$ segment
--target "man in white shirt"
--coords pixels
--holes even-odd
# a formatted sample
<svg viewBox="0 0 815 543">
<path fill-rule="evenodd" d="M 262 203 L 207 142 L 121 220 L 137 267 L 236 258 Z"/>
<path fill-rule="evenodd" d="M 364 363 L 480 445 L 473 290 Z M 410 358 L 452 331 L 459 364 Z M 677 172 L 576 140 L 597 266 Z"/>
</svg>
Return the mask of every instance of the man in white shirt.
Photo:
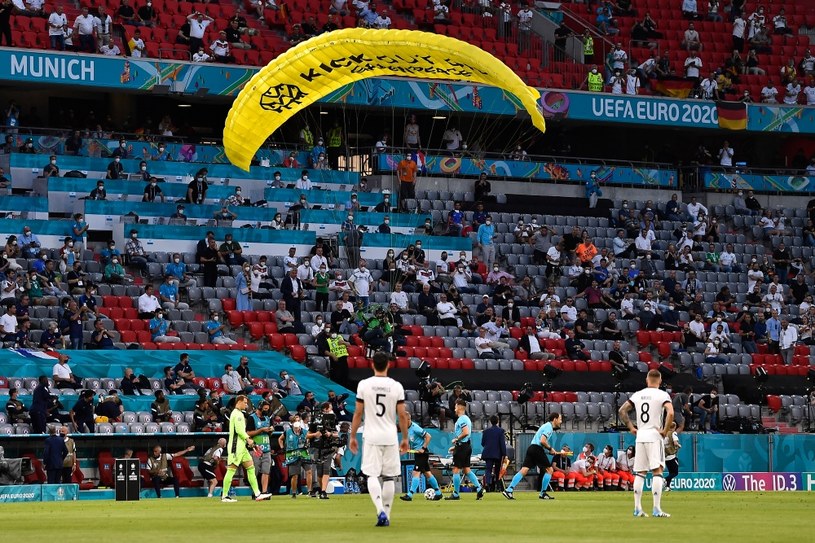
<svg viewBox="0 0 815 543">
<path fill-rule="evenodd" d="M 57 363 L 53 366 L 52 373 L 53 380 L 56 388 L 60 389 L 69 388 L 76 390 L 82 388 L 80 380 L 73 374 L 69 365 L 67 363 L 70 357 L 60 354 Z"/>
<path fill-rule="evenodd" d="M 722 147 L 719 151 L 718 155 L 721 166 L 728 167 L 732 167 L 733 163 L 734 149 L 730 147 L 729 142 L 725 140 Z M 705 209 L 705 214 L 707 214 L 706 211 Z"/>
<path fill-rule="evenodd" d="M 642 230 L 635 240 L 635 245 L 637 252 L 638 256 L 644 256 L 652 251 L 651 244 L 651 239 L 647 230 Z"/>
<path fill-rule="evenodd" d="M 779 14 L 773 17 L 774 34 L 779 35 L 791 35 L 792 33 L 788 27 L 784 8 L 780 8 Z"/>
<path fill-rule="evenodd" d="M 101 51 L 101 46 L 110 46 L 110 35 L 113 22 L 111 16 L 107 13 L 104 5 L 99 5 L 98 10 L 98 16 L 94 18 L 94 24 L 97 40 Z"/>
<path fill-rule="evenodd" d="M 322 265 L 328 268 L 328 262 L 326 258 L 323 254 L 323 248 L 320 246 L 318 246 L 315 251 L 315 255 L 311 257 L 310 263 L 311 267 L 315 273 L 319 270 Z"/>
<path fill-rule="evenodd" d="M 230 63 L 234 62 L 234 58 L 230 53 L 230 46 L 225 31 L 219 31 L 219 37 L 211 43 L 210 48 L 213 54 L 214 61 L 222 63 Z"/>
<path fill-rule="evenodd" d="M 684 61 L 685 73 L 686 79 L 698 81 L 700 74 L 700 70 L 703 65 L 702 61 L 697 55 L 696 51 L 691 50 L 689 57 Z"/>
<path fill-rule="evenodd" d="M 297 267 L 297 278 L 305 285 L 311 285 L 313 281 L 314 277 L 314 272 L 309 263 L 305 260 Z"/>
<path fill-rule="evenodd" d="M 289 247 L 288 255 L 284 257 L 284 269 L 286 273 L 292 269 L 296 269 L 299 265 L 299 260 L 296 256 L 296 247 Z"/>
<path fill-rule="evenodd" d="M 776 285 L 770 284 L 768 288 L 768 293 L 763 297 L 762 301 L 765 303 L 769 303 L 772 309 L 776 310 L 780 314 L 782 310 L 783 306 L 784 299 L 782 294 L 778 292 Z"/>
<path fill-rule="evenodd" d="M 702 319 L 702 314 L 697 314 L 693 321 L 688 324 L 689 330 L 695 337 L 698 343 L 706 343 L 707 335 L 705 329 L 705 325 Z"/>
<path fill-rule="evenodd" d="M 367 307 L 369 302 L 370 289 L 373 282 L 373 278 L 366 266 L 367 262 L 362 258 L 359 263 L 359 267 L 354 271 L 349 279 L 349 281 L 353 286 L 355 292 L 358 299 L 362 301 L 363 307 Z"/>
<path fill-rule="evenodd" d="M 779 346 L 783 360 L 785 365 L 790 366 L 792 363 L 795 347 L 798 340 L 798 331 L 796 326 L 790 324 L 788 318 L 781 318 L 781 328 L 779 332 Z"/>
<path fill-rule="evenodd" d="M 401 282 L 397 282 L 394 286 L 394 290 L 391 294 L 389 300 L 391 304 L 396 304 L 397 307 L 400 313 L 409 313 L 409 299 L 406 293 L 402 290 L 402 286 Z"/>
<path fill-rule="evenodd" d="M 66 15 L 63 12 L 63 5 L 58 5 L 55 11 L 51 13 L 48 19 L 48 31 L 50 42 L 51 49 L 65 51 L 65 41 L 64 41 L 68 24 Z"/>
<path fill-rule="evenodd" d="M 803 88 L 803 92 L 806 98 L 806 104 L 809 106 L 815 105 L 815 81 L 810 80 L 807 86 Z"/>
<path fill-rule="evenodd" d="M 133 35 L 129 41 L 128 40 L 128 45 L 130 49 L 131 55 L 134 58 L 140 58 L 144 56 L 145 44 L 141 36 L 140 30 L 136 29 Z"/>
<path fill-rule="evenodd" d="M 117 56 L 121 55 L 121 51 L 115 43 L 110 42 L 102 45 L 99 48 L 100 53 L 104 55 L 111 56 Z"/>
<path fill-rule="evenodd" d="M 234 370 L 232 364 L 226 364 L 225 368 L 225 372 L 221 379 L 222 385 L 225 392 L 229 394 L 248 394 L 252 392 L 253 388 L 251 385 L 247 386 L 244 385 L 238 372 Z"/>
<path fill-rule="evenodd" d="M 742 15 L 737 15 L 733 22 L 732 36 L 733 38 L 733 49 L 737 50 L 741 53 L 744 49 L 744 36 L 746 28 L 746 21 L 740 16 Z"/>
<path fill-rule="evenodd" d="M 622 94 L 623 90 L 622 86 L 625 80 L 625 78 L 620 70 L 615 70 L 614 74 L 611 76 L 607 82 L 607 84 L 611 89 L 611 93 L 618 95 Z"/>
<path fill-rule="evenodd" d="M 768 83 L 761 91 L 762 103 L 777 104 L 778 102 L 776 98 L 778 91 L 775 87 Z"/>
<path fill-rule="evenodd" d="M 706 207 L 700 203 L 698 203 L 696 197 L 692 197 L 690 202 L 687 207 L 687 211 L 692 221 L 696 223 L 700 211 L 707 215 L 708 211 Z"/>
<path fill-rule="evenodd" d="M 696 31 L 693 23 L 690 23 L 688 29 L 684 33 L 684 39 L 681 43 L 681 46 L 688 51 L 692 50 L 701 51 L 702 49 L 702 45 L 700 41 L 700 37 L 698 31 Z"/>
<path fill-rule="evenodd" d="M 727 244 L 725 250 L 720 253 L 719 263 L 721 271 L 728 273 L 733 272 L 737 273 L 741 271 L 739 266 L 735 263 L 737 258 L 733 251 L 733 244 Z"/>
<path fill-rule="evenodd" d="M 561 317 L 564 322 L 564 327 L 569 328 L 573 328 L 575 322 L 577 318 L 577 309 L 573 304 L 574 300 L 570 296 L 560 310 Z"/>
<path fill-rule="evenodd" d="M 440 324 L 444 326 L 457 326 L 457 321 L 456 316 L 457 310 L 454 304 L 448 301 L 445 293 L 441 293 L 439 299 L 436 305 L 436 309 Z"/>
<path fill-rule="evenodd" d="M 612 69 L 616 71 L 617 70 L 624 71 L 627 69 L 628 57 L 626 51 L 622 49 L 622 45 L 619 41 L 615 46 L 612 55 Z"/>
<path fill-rule="evenodd" d="M 801 86 L 798 82 L 797 79 L 793 79 L 785 88 L 786 92 L 783 100 L 784 104 L 791 105 L 796 105 L 798 101 L 798 97 L 801 91 Z"/>
<path fill-rule="evenodd" d="M 153 285 L 149 284 L 145 286 L 144 292 L 138 299 L 138 308 L 139 318 L 153 318 L 155 311 L 161 307 L 161 305 L 158 299 L 154 294 L 154 289 Z"/>
<path fill-rule="evenodd" d="M 474 339 L 474 342 L 479 358 L 484 359 L 497 359 L 496 355 L 492 349 L 492 342 L 486 337 L 487 329 L 483 326 L 479 328 L 479 336 Z"/>
<path fill-rule="evenodd" d="M 389 29 L 392 23 L 392 22 L 385 9 L 380 8 L 379 12 L 376 19 L 374 23 L 374 27 L 380 29 Z"/>
<path fill-rule="evenodd" d="M 83 7 L 80 15 L 75 18 L 74 28 L 79 36 L 79 50 L 91 53 L 96 52 L 95 41 L 95 17 L 89 15 L 87 7 Z"/>
<path fill-rule="evenodd" d="M 203 44 L 203 39 L 206 29 L 215 19 L 196 11 L 186 17 L 190 24 L 190 52 L 196 53 Z"/>
<path fill-rule="evenodd" d="M 637 95 L 640 87 L 640 80 L 635 69 L 631 69 L 628 73 L 626 77 L 626 94 L 631 95 Z"/>
<path fill-rule="evenodd" d="M 700 87 L 702 94 L 702 99 L 713 100 L 718 100 L 719 96 L 718 89 L 718 85 L 715 73 L 711 73 L 708 77 L 703 79 L 700 83 Z"/>
<path fill-rule="evenodd" d="M 16 317 L 16 306 L 12 304 L 8 306 L 6 311 L 0 318 L 0 329 L 2 329 L 3 341 L 6 342 L 15 342 L 17 338 L 16 336 L 18 329 L 18 321 Z"/>
</svg>

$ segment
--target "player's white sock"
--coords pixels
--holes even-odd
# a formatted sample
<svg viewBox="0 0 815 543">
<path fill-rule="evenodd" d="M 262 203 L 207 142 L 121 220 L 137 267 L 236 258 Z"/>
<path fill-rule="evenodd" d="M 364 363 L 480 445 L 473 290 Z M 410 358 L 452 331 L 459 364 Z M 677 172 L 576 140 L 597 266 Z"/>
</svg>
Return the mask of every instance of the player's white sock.
<svg viewBox="0 0 815 543">
<path fill-rule="evenodd" d="M 377 513 L 384 512 L 382 492 L 383 493 L 382 485 L 378 477 L 368 477 L 367 482 L 370 497 L 376 508 Z"/>
<path fill-rule="evenodd" d="M 635 476 L 635 480 L 633 486 L 634 491 L 635 511 L 642 511 L 641 501 L 645 480 L 644 476 L 638 475 Z"/>
<path fill-rule="evenodd" d="M 385 513 L 390 519 L 395 493 L 395 482 L 391 477 L 382 481 L 382 497 L 381 499 Z"/>
<path fill-rule="evenodd" d="M 654 511 L 661 511 L 661 498 L 664 486 L 664 480 L 662 476 L 654 475 L 652 482 L 653 496 L 653 505 Z"/>
</svg>

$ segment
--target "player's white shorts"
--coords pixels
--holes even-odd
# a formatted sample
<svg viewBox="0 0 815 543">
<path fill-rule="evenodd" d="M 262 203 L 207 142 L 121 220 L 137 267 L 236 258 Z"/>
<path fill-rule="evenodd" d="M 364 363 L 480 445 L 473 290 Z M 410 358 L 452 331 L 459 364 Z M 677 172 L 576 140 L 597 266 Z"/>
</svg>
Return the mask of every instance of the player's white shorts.
<svg viewBox="0 0 815 543">
<path fill-rule="evenodd" d="M 364 474 L 368 476 L 378 477 L 382 476 L 387 477 L 395 477 L 400 475 L 401 465 L 398 445 L 368 445 L 363 443 L 361 469 Z"/>
<path fill-rule="evenodd" d="M 651 471 L 658 468 L 665 468 L 665 463 L 664 446 L 662 441 L 654 442 L 637 442 L 635 446 L 635 453 L 633 471 L 637 473 Z"/>
</svg>

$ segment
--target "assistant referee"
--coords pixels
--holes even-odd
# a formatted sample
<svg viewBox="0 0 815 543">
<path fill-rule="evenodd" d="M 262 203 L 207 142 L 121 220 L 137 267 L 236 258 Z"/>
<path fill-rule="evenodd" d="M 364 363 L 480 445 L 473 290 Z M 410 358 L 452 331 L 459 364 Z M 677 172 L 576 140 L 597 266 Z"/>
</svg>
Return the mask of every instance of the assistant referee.
<svg viewBox="0 0 815 543">
<path fill-rule="evenodd" d="M 535 468 L 544 473 L 539 498 L 544 499 L 555 499 L 546 492 L 552 476 L 553 469 L 547 454 L 564 454 L 563 450 L 557 451 L 548 443 L 554 431 L 561 427 L 563 417 L 558 413 L 550 413 L 548 422 L 540 427 L 535 434 L 531 443 L 527 449 L 522 468 L 516 473 L 508 487 L 504 490 L 503 495 L 510 500 L 514 499 L 513 491 L 517 484 L 526 476 L 530 469 Z"/>
</svg>

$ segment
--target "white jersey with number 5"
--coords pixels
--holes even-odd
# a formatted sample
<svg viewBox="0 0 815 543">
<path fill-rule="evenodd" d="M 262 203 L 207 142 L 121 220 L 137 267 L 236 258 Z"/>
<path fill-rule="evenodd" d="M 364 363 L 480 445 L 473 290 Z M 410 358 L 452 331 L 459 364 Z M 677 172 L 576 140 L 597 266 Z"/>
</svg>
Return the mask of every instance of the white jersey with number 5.
<svg viewBox="0 0 815 543">
<path fill-rule="evenodd" d="M 656 388 L 647 387 L 632 395 L 628 400 L 634 404 L 636 415 L 636 423 L 637 429 L 636 442 L 641 443 L 662 442 L 663 437 L 660 433 L 663 427 L 663 421 L 664 405 L 671 402 L 671 398 L 666 392 Z"/>
<path fill-rule="evenodd" d="M 369 445 L 398 445 L 397 422 L 397 404 L 405 402 L 405 395 L 403 387 L 400 383 L 389 377 L 374 376 L 363 380 L 359 383 L 357 391 L 357 400 L 364 403 L 364 425 L 362 437 L 365 443 Z"/>
</svg>

